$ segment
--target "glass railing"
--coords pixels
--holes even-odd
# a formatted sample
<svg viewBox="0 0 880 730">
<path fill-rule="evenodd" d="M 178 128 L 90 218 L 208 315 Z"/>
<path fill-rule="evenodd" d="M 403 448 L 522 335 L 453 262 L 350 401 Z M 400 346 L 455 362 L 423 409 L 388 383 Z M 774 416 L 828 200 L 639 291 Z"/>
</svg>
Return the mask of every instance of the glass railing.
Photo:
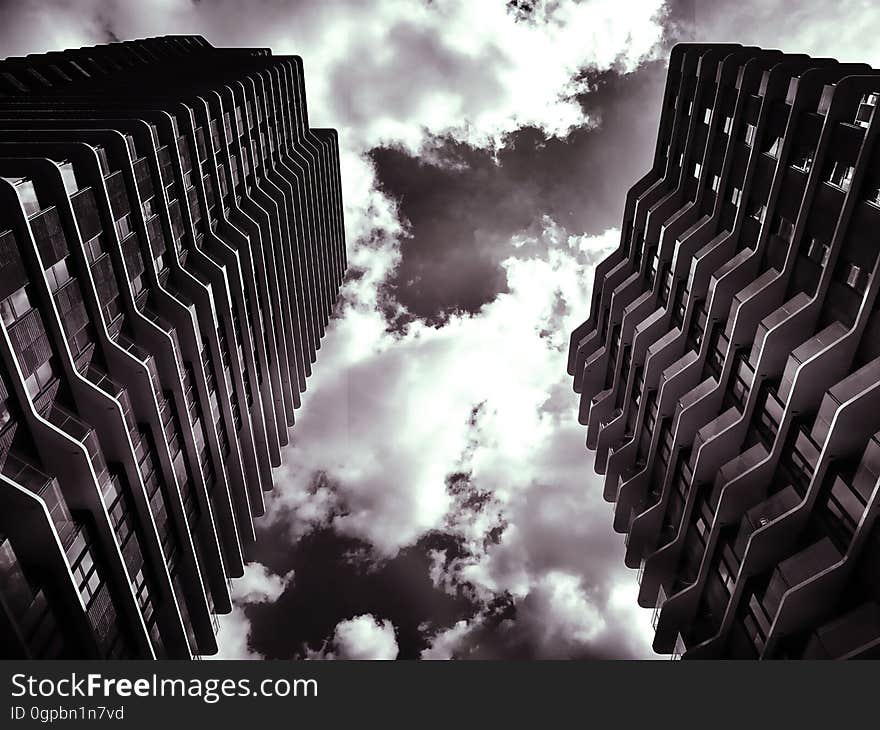
<svg viewBox="0 0 880 730">
<path fill-rule="evenodd" d="M 23 460 L 15 452 L 9 451 L 1 472 L 9 479 L 41 498 L 45 503 L 62 543 L 66 547 L 75 531 L 75 526 L 56 479 L 47 475 L 31 464 Z"/>
<path fill-rule="evenodd" d="M 90 382 L 110 396 L 118 399 L 124 391 L 121 385 L 115 382 L 110 376 L 93 365 L 90 365 L 86 372 L 86 377 Z"/>
</svg>

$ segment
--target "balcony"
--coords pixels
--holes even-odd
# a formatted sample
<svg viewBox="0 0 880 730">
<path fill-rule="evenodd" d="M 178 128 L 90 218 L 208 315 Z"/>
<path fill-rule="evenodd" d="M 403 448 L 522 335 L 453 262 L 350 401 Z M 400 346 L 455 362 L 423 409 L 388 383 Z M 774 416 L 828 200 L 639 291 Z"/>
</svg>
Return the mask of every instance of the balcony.
<svg viewBox="0 0 880 730">
<path fill-rule="evenodd" d="M 722 467 L 717 473 L 709 499 L 709 504 L 713 511 L 717 511 L 722 491 L 727 484 L 738 478 L 765 460 L 769 455 L 767 449 L 759 442 L 726 463 Z"/>
<path fill-rule="evenodd" d="M 816 575 L 840 561 L 842 555 L 832 541 L 827 537 L 822 539 L 784 561 L 779 564 L 775 570 L 763 598 L 762 604 L 771 618 L 775 616 L 781 605 L 783 597 L 788 590 L 805 582 Z"/>
<path fill-rule="evenodd" d="M 764 318 L 758 325 L 752 349 L 749 358 L 750 362 L 759 362 L 767 338 L 771 332 L 809 305 L 810 299 L 804 292 L 800 292 L 795 296 L 786 302 Z M 777 364 L 767 361 L 766 368 L 774 372 L 782 363 Z M 769 356 L 773 356 L 777 348 L 770 348 Z M 780 348 L 781 352 L 790 351 L 790 348 Z"/>
<path fill-rule="evenodd" d="M 45 503 L 62 544 L 65 548 L 72 539 L 76 528 L 56 479 L 47 475 L 31 464 L 23 460 L 14 452 L 10 450 L 3 465 L 2 472 L 4 476 L 42 499 Z"/>
<path fill-rule="evenodd" d="M 780 385 L 778 389 L 780 400 L 784 402 L 788 400 L 798 369 L 806 362 L 846 335 L 847 329 L 839 322 L 834 322 L 795 349 L 790 355 L 786 364 Z"/>
<path fill-rule="evenodd" d="M 845 378 L 828 390 L 821 402 L 818 414 L 811 433 L 813 440 L 819 444 L 824 443 L 829 432 L 831 423 L 835 414 L 842 404 L 846 403 L 877 384 L 880 380 L 880 357 L 870 362 Z"/>
<path fill-rule="evenodd" d="M 812 634 L 804 653 L 804 659 L 839 659 L 854 658 L 880 645 L 880 605 L 872 601 L 864 604 L 827 623 Z"/>
<path fill-rule="evenodd" d="M 731 407 L 704 426 L 697 433 L 693 443 L 692 454 L 698 454 L 701 445 L 711 440 L 726 430 L 740 419 L 740 412 L 735 408 Z"/>
<path fill-rule="evenodd" d="M 153 355 L 148 352 L 121 333 L 117 335 L 115 342 L 119 345 L 137 360 L 146 370 L 153 384 L 154 388 L 157 392 L 161 392 L 161 382 L 158 373 Z"/>
<path fill-rule="evenodd" d="M 51 423 L 82 445 L 86 450 L 93 466 L 99 484 L 104 485 L 109 478 L 108 468 L 96 434 L 92 428 L 72 413 L 54 401 L 43 415 Z"/>
<path fill-rule="evenodd" d="M 755 531 L 767 525 L 774 520 L 797 506 L 800 502 L 800 497 L 790 484 L 780 491 L 746 512 L 741 520 L 740 527 L 733 545 L 733 552 L 738 562 L 737 569 L 742 562 L 749 539 Z"/>
</svg>

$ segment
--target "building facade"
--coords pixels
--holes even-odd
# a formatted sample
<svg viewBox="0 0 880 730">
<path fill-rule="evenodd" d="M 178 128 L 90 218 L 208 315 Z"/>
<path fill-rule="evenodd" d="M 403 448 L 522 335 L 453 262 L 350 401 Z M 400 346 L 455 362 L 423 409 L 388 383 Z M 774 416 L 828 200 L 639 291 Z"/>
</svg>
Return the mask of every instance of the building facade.
<svg viewBox="0 0 880 730">
<path fill-rule="evenodd" d="M 654 609 L 655 651 L 693 658 L 825 658 L 880 657 L 880 338 L 880 236 L 880 73 L 867 66 L 734 45 L 682 44 L 672 50 L 652 168 L 627 194 L 619 247 L 597 267 L 589 318 L 572 333 L 568 369 L 580 399 L 579 421 L 587 427 L 587 446 L 596 451 L 596 471 L 604 476 L 604 497 L 615 504 L 614 529 L 626 534 L 626 565 L 639 570 L 639 604 Z"/>
<path fill-rule="evenodd" d="M 185 658 L 216 653 L 217 615 L 231 611 L 230 578 L 241 577 L 274 476 L 346 268 L 337 138 L 333 130 L 308 128 L 301 59 L 260 49 L 216 49 L 199 36 L 173 36 L 5 60 L 0 65 L 0 555 L 0 657 Z"/>
</svg>

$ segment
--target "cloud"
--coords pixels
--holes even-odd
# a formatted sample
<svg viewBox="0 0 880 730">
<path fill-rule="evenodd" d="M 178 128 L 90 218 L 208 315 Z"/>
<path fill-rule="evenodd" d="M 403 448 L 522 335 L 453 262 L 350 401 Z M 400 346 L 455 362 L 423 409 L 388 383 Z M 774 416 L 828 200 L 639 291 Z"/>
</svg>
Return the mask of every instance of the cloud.
<svg viewBox="0 0 880 730">
<path fill-rule="evenodd" d="M 832 57 L 844 62 L 862 62 L 880 66 L 880 7 L 875 3 L 864 0 L 837 0 L 833 6 L 819 0 L 804 0 L 769 3 L 764 0 L 669 0 L 668 22 L 672 34 L 680 38 L 700 40 L 709 39 L 719 42 L 734 42 L 768 48 L 779 48 L 789 53 L 804 53 L 816 57 Z"/>
<path fill-rule="evenodd" d="M 328 647 L 321 652 L 308 652 L 309 659 L 363 660 L 395 660 L 399 651 L 394 627 L 390 621 L 377 619 L 366 613 L 338 623 Z"/>
<path fill-rule="evenodd" d="M 9 18 L 0 34 L 11 53 L 164 33 L 203 33 L 216 45 L 258 45 L 304 56 L 311 123 L 339 128 L 350 272 L 311 381 L 260 532 L 277 538 L 292 563 L 319 535 L 359 546 L 360 561 L 345 556 L 332 575 L 311 576 L 297 563 L 295 586 L 288 565 L 253 563 L 235 588 L 235 610 L 221 619 L 220 638 L 223 656 L 258 657 L 292 619 L 291 606 L 333 657 L 397 656 L 403 636 L 439 656 L 554 656 L 638 655 L 647 652 L 643 631 L 618 598 L 635 585 L 584 449 L 564 364 L 568 332 L 585 317 L 593 266 L 617 241 L 617 212 L 633 170 L 645 169 L 655 121 L 644 116 L 658 90 L 663 65 L 654 63 L 665 28 L 661 0 L 634 0 L 624 8 L 615 0 L 534 2 L 529 12 L 515 12 L 501 2 L 305 0 L 292 9 L 280 0 L 253 0 L 246 9 L 231 0 L 162 0 L 146 3 L 47 0 L 40 4 L 6 6 Z M 444 613 L 424 617 L 423 594 L 402 603 L 424 628 L 401 627 L 397 615 L 357 607 L 335 591 L 331 580 L 364 563 L 376 574 L 401 566 L 396 586 L 402 592 L 418 582 L 405 566 L 449 600 Z M 334 616 L 309 616 L 309 598 L 319 591 L 334 593 Z"/>
<path fill-rule="evenodd" d="M 314 527 L 331 526 L 338 534 L 365 541 L 379 561 L 388 559 L 433 531 L 458 537 L 461 548 L 455 556 L 436 549 L 428 553 L 430 578 L 440 589 L 470 591 L 480 606 L 488 606 L 500 595 L 509 595 L 517 619 L 509 626 L 500 620 L 490 624 L 508 655 L 642 655 L 650 650 L 643 632 L 633 639 L 632 613 L 620 614 L 619 590 L 634 583 L 634 574 L 622 566 L 623 540 L 610 529 L 611 511 L 602 499 L 599 480 L 591 474 L 565 370 L 566 333 L 585 315 L 594 264 L 615 244 L 620 233 L 614 228 L 598 236 L 574 236 L 546 218 L 539 236 L 520 243 L 520 248 L 541 248 L 542 256 L 506 259 L 502 264 L 507 290 L 473 315 L 452 315 L 439 328 L 412 321 L 400 331 L 388 331 L 381 312 L 352 310 L 332 326 L 297 426 L 297 444 L 284 455 L 283 478 L 270 498 L 267 522 L 275 530 L 286 525 L 296 537 L 311 529 L 301 509 L 318 494 Z M 451 629 L 456 637 L 487 625 L 480 608 L 472 619 Z M 450 653 L 451 636 L 440 632 L 431 645 L 431 656 Z M 491 642 L 480 637 L 481 652 Z"/>
<path fill-rule="evenodd" d="M 243 576 L 232 581 L 231 596 L 234 604 L 231 613 L 218 616 L 219 628 L 217 639 L 219 652 L 210 659 L 263 659 L 262 655 L 251 648 L 249 640 L 251 632 L 251 621 L 244 611 L 247 605 L 276 602 L 293 581 L 293 570 L 281 576 L 270 573 L 266 567 L 259 563 L 251 562 L 246 564 Z"/>
<path fill-rule="evenodd" d="M 292 570 L 282 576 L 271 574 L 265 566 L 259 563 L 250 562 L 246 564 L 243 576 L 233 580 L 231 595 L 234 602 L 241 604 L 249 604 L 271 602 L 275 602 L 287 587 L 292 585 L 294 575 Z"/>
<path fill-rule="evenodd" d="M 230 613 L 218 617 L 219 623 L 219 629 L 216 636 L 218 647 L 218 653 L 204 658 L 213 659 L 258 660 L 265 658 L 261 654 L 252 650 L 249 644 L 249 638 L 251 631 L 251 623 L 241 606 L 235 605 Z"/>
</svg>

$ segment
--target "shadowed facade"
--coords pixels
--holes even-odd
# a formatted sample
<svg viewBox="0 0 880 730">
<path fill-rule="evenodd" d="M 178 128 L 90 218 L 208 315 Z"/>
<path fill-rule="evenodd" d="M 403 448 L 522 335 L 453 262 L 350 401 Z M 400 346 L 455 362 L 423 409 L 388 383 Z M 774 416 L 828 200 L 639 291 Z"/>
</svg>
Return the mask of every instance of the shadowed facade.
<svg viewBox="0 0 880 730">
<path fill-rule="evenodd" d="M 215 48 L 199 36 L 169 36 L 4 60 L 0 65 L 0 572 L 0 654 L 5 658 L 83 657 L 188 658 L 216 653 L 217 615 L 231 611 L 230 579 L 241 576 L 255 540 L 254 518 L 264 514 L 263 493 L 269 491 L 346 268 L 337 136 L 332 129 L 309 129 L 300 58 L 272 55 L 268 49 Z"/>
<path fill-rule="evenodd" d="M 880 276 L 880 156 L 879 73 L 870 67 L 734 45 L 679 44 L 672 50 L 652 169 L 628 192 L 619 248 L 597 267 L 589 318 L 572 333 L 567 368 L 580 399 L 580 422 L 587 427 L 587 446 L 596 451 L 596 471 L 605 475 L 604 497 L 615 504 L 614 529 L 626 534 L 626 565 L 639 569 L 639 605 L 654 608 L 655 651 L 692 658 L 839 658 L 880 656 L 880 488 Z"/>
</svg>

